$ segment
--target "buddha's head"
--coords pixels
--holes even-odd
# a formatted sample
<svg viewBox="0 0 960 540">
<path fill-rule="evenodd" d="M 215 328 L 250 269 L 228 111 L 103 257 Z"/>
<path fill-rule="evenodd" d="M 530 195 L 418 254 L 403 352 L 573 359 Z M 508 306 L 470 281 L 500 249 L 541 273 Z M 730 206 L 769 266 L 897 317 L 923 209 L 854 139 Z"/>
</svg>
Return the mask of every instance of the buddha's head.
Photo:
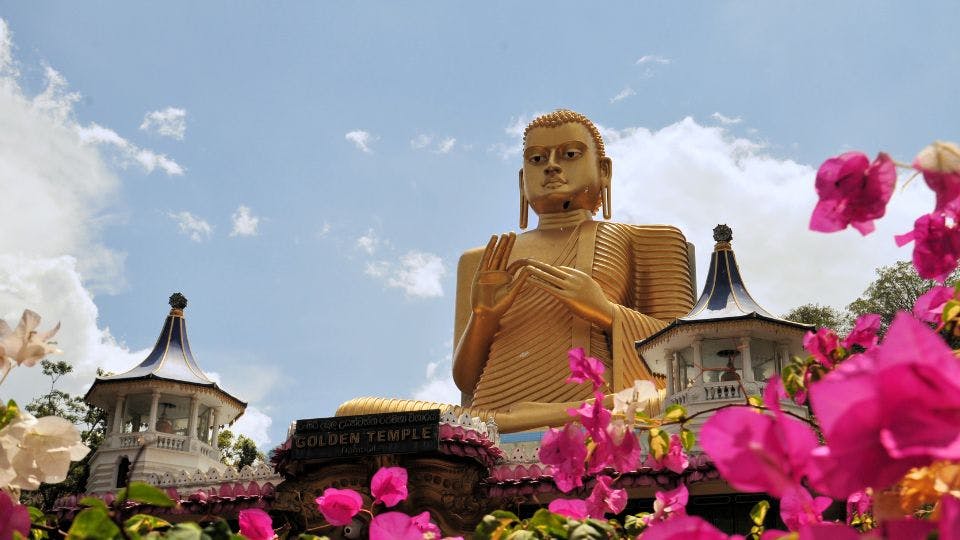
<svg viewBox="0 0 960 540">
<path fill-rule="evenodd" d="M 612 173 L 612 161 L 605 154 L 603 141 L 595 125 L 583 115 L 569 110 L 561 109 L 534 119 L 527 127 L 524 134 L 523 167 L 520 172 L 521 207 L 521 228 L 526 226 L 526 207 L 527 203 L 539 215 L 578 210 L 586 210 L 594 214 L 603 204 L 605 218 L 609 219 L 609 192 Z"/>
</svg>

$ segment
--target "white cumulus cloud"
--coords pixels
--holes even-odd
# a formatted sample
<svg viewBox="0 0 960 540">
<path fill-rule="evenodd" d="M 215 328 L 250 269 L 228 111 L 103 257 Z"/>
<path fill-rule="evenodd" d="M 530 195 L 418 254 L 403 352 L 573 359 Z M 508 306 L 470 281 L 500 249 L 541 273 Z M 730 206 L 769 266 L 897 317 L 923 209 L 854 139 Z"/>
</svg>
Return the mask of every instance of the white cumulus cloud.
<svg viewBox="0 0 960 540">
<path fill-rule="evenodd" d="M 230 236 L 254 236 L 258 233 L 258 229 L 260 218 L 253 215 L 250 208 L 241 204 L 231 216 L 233 227 Z"/>
<path fill-rule="evenodd" d="M 144 131 L 151 132 L 178 140 L 183 140 L 186 129 L 186 112 L 183 108 L 168 107 L 162 110 L 157 110 L 146 113 L 139 129 Z"/>
<path fill-rule="evenodd" d="M 891 236 L 911 229 L 914 218 L 932 208 L 932 196 L 919 181 L 896 193 L 884 218 L 877 223 L 877 232 L 863 238 L 852 229 L 830 235 L 808 231 L 809 217 L 816 202 L 814 166 L 776 157 L 760 142 L 731 136 L 724 128 L 703 126 L 690 117 L 656 131 L 640 128 L 617 130 L 602 129 L 614 165 L 613 194 L 613 220 L 626 223 L 664 223 L 677 225 L 697 247 L 698 288 L 702 288 L 713 247 L 712 228 L 722 222 L 733 229 L 733 245 L 744 279 L 756 301 L 776 315 L 799 305 L 812 302 L 842 307 L 857 297 L 874 277 L 874 268 L 911 257 L 909 248 L 897 249 Z"/>
<path fill-rule="evenodd" d="M 186 235 L 195 242 L 202 242 L 209 239 L 212 235 L 212 226 L 205 220 L 194 215 L 187 211 L 183 211 L 176 213 L 168 213 L 168 217 L 176 222 L 182 234 Z"/>
<path fill-rule="evenodd" d="M 410 141 L 411 148 L 418 150 L 429 150 L 434 153 L 441 154 L 447 154 L 455 147 L 457 140 L 453 137 L 446 137 L 439 140 L 432 135 L 420 133 Z M 436 139 L 436 144 L 433 143 Z"/>
<path fill-rule="evenodd" d="M 610 103 L 614 103 L 620 101 L 636 94 L 636 93 L 632 88 L 628 86 L 621 90 L 620 92 L 610 99 Z"/>
<path fill-rule="evenodd" d="M 372 135 L 368 132 L 363 130 L 354 130 L 345 134 L 345 139 L 351 142 L 360 150 L 366 153 L 373 153 L 370 144 L 374 139 Z"/>
<path fill-rule="evenodd" d="M 452 366 L 451 355 L 449 354 L 441 359 L 427 364 L 424 382 L 415 389 L 411 399 L 449 404 L 460 404 L 461 395 L 452 378 Z"/>
<path fill-rule="evenodd" d="M 369 255 L 373 255 L 381 244 L 382 242 L 373 229 L 369 229 L 366 233 L 356 239 L 356 247 Z"/>
<path fill-rule="evenodd" d="M 714 112 L 710 117 L 714 119 L 725 125 L 730 125 L 737 124 L 742 122 L 742 117 L 730 117 L 726 116 L 719 112 Z"/>
<path fill-rule="evenodd" d="M 447 271 L 442 259 L 434 254 L 417 251 L 410 251 L 400 257 L 398 261 L 379 260 L 368 263 L 365 271 L 367 275 L 381 279 L 387 286 L 401 289 L 408 297 L 426 298 L 443 297 L 442 279 Z"/>
<path fill-rule="evenodd" d="M 672 63 L 672 60 L 663 56 L 659 55 L 643 55 L 634 63 L 637 65 L 651 64 L 655 64 L 666 65 Z"/>
</svg>

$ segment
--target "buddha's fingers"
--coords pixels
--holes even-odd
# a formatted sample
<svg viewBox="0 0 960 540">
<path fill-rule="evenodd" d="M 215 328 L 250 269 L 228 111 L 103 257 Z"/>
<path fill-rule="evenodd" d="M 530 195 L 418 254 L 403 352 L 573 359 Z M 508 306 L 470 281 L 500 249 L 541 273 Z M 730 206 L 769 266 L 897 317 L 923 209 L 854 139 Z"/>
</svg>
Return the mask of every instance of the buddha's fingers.
<svg viewBox="0 0 960 540">
<path fill-rule="evenodd" d="M 555 277 L 561 279 L 566 279 L 572 276 L 568 267 L 559 267 L 540 261 L 529 259 L 527 262 L 528 266 L 538 269 Z"/>
<path fill-rule="evenodd" d="M 497 244 L 498 238 L 496 235 L 492 235 L 486 246 L 482 256 L 481 261 L 477 268 L 477 272 L 478 276 L 481 271 L 488 270 L 490 265 L 490 260 L 492 259 L 495 248 Z"/>
<path fill-rule="evenodd" d="M 505 269 L 511 251 L 516 238 L 515 233 L 510 233 L 501 235 L 499 240 L 496 245 L 490 264 L 490 269 L 497 270 L 501 270 Z"/>
<path fill-rule="evenodd" d="M 559 277 L 531 265 L 527 265 L 524 269 L 528 271 L 531 277 L 530 282 L 549 292 L 554 293 L 566 292 L 568 288 L 566 281 L 563 277 Z"/>
</svg>

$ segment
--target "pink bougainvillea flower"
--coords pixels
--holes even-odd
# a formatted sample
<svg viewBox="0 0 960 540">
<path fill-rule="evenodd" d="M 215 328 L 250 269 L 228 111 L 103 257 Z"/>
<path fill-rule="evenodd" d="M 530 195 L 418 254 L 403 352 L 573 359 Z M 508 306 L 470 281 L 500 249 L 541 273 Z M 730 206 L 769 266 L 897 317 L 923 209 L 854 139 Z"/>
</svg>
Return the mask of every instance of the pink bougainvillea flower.
<svg viewBox="0 0 960 540">
<path fill-rule="evenodd" d="M 604 475 L 596 477 L 596 482 L 591 493 L 585 501 L 588 515 L 593 518 L 604 519 L 605 514 L 618 514 L 623 511 L 627 503 L 628 498 L 625 490 L 619 489 L 610 489 L 614 479 Z"/>
<path fill-rule="evenodd" d="M 880 315 L 869 313 L 860 316 L 856 321 L 853 328 L 847 336 L 842 342 L 842 346 L 849 350 L 855 345 L 867 350 L 878 343 L 879 339 L 878 334 L 882 320 Z"/>
<path fill-rule="evenodd" d="M 851 524 L 854 514 L 865 515 L 872 509 L 872 497 L 865 491 L 858 491 L 847 497 L 846 506 L 847 525 Z"/>
<path fill-rule="evenodd" d="M 579 499 L 554 499 L 548 506 L 548 510 L 556 514 L 579 520 L 588 517 L 587 506 L 586 501 Z"/>
<path fill-rule="evenodd" d="M 954 287 L 940 286 L 935 286 L 918 298 L 915 303 L 913 309 L 914 317 L 921 321 L 933 324 L 938 325 L 942 322 L 942 312 L 947 302 L 954 298 L 955 291 Z"/>
<path fill-rule="evenodd" d="M 826 522 L 819 522 L 800 526 L 798 531 L 800 540 L 858 540 L 861 538 L 859 533 L 855 530 L 840 523 Z M 906 540 L 901 537 L 892 536 L 888 538 L 897 538 L 900 540 Z M 765 534 L 760 540 L 768 540 Z"/>
<path fill-rule="evenodd" d="M 594 400 L 585 402 L 577 409 L 571 408 L 567 411 L 570 416 L 574 416 L 587 430 L 588 432 L 595 441 L 605 438 L 606 434 L 606 430 L 611 418 L 611 412 L 603 406 L 604 395 L 598 392 L 594 395 Z"/>
<path fill-rule="evenodd" d="M 644 531 L 642 536 L 643 540 L 725 540 L 744 539 L 739 535 L 729 536 L 718 529 L 700 517 L 686 515 L 667 520 L 653 523 Z"/>
<path fill-rule="evenodd" d="M 778 498 L 800 485 L 811 452 L 817 445 L 817 439 L 811 428 L 799 420 L 783 415 L 777 418 L 757 412 L 748 408 L 732 408 L 718 411 L 710 417 L 701 429 L 699 441 L 724 478 L 737 490 L 767 492 Z"/>
<path fill-rule="evenodd" d="M 895 237 L 898 247 L 914 241 L 912 261 L 921 278 L 937 280 L 942 283 L 956 267 L 960 251 L 960 229 L 955 224 L 948 224 L 944 213 L 934 213 L 922 216 L 915 221 L 914 230 Z"/>
<path fill-rule="evenodd" d="M 676 489 L 665 491 L 658 491 L 655 495 L 655 500 L 653 504 L 653 514 L 649 515 L 646 520 L 647 525 L 653 521 L 660 521 L 674 517 L 686 515 L 685 509 L 689 499 L 689 494 L 688 490 L 684 484 L 680 484 Z"/>
<path fill-rule="evenodd" d="M 582 486 L 582 478 L 585 473 L 586 446 L 585 448 L 586 433 L 580 426 L 570 423 L 559 429 L 551 428 L 544 434 L 539 451 L 539 458 L 541 462 L 553 467 L 553 479 L 558 488 L 565 493 L 576 487 Z"/>
<path fill-rule="evenodd" d="M 374 503 L 381 502 L 387 507 L 391 507 L 406 499 L 408 495 L 407 485 L 408 475 L 406 470 L 402 467 L 381 467 L 373 476 L 371 480 L 371 494 L 374 498 Z"/>
<path fill-rule="evenodd" d="M 600 471 L 609 466 L 622 473 L 637 470 L 641 453 L 639 441 L 631 428 L 623 419 L 619 418 L 608 423 L 604 437 L 600 439 L 595 439 L 597 445 L 591 457 L 588 472 L 595 473 Z"/>
<path fill-rule="evenodd" d="M 603 376 L 605 368 L 602 362 L 595 358 L 586 356 L 584 349 L 579 347 L 568 350 L 569 365 L 571 374 L 565 381 L 569 383 L 582 383 L 589 380 L 593 383 L 595 390 L 603 386 L 605 383 Z"/>
<path fill-rule="evenodd" d="M 822 522 L 822 514 L 830 505 L 833 501 L 828 497 L 813 497 L 804 487 L 797 487 L 786 492 L 780 500 L 780 517 L 791 531 L 796 531 L 802 526 Z"/>
<path fill-rule="evenodd" d="M 689 465 L 689 461 L 688 457 L 683 449 L 682 442 L 677 434 L 670 435 L 670 444 L 667 452 L 661 459 L 657 460 L 658 465 L 678 474 L 682 473 Z"/>
<path fill-rule="evenodd" d="M 362 507 L 363 503 L 361 495 L 355 491 L 350 489 L 346 489 L 342 490 L 334 488 L 327 488 L 322 496 L 315 499 L 318 509 L 329 523 L 336 526 L 342 526 L 350 524 L 354 516 L 359 512 Z"/>
<path fill-rule="evenodd" d="M 960 500 L 950 494 L 946 494 L 941 499 L 940 503 L 941 515 L 939 525 L 939 540 L 960 540 Z"/>
<path fill-rule="evenodd" d="M 937 141 L 922 150 L 916 157 L 913 163 L 913 167 L 922 173 L 925 181 L 932 191 L 936 192 L 936 211 L 944 211 L 953 212 L 954 216 L 960 203 L 960 147 L 953 143 Z"/>
<path fill-rule="evenodd" d="M 8 540 L 14 538 L 14 532 L 18 533 L 25 538 L 28 538 L 30 533 L 30 520 L 28 508 L 13 501 L 9 494 L 4 491 L 0 490 L 0 540 Z"/>
<path fill-rule="evenodd" d="M 240 510 L 238 518 L 239 526 L 239 533 L 250 540 L 270 540 L 277 537 L 272 524 L 272 520 L 268 513 L 261 509 L 255 508 Z"/>
<path fill-rule="evenodd" d="M 873 220 L 882 217 L 895 186 L 896 174 L 894 163 L 885 153 L 880 153 L 872 164 L 864 153 L 857 152 L 850 152 L 828 159 L 819 168 L 816 179 L 816 188 L 819 199 L 811 218 L 810 225 L 811 230 L 823 232 L 833 232 L 845 229 L 848 225 L 852 226 L 865 236 L 874 230 Z"/>
<path fill-rule="evenodd" d="M 391 511 L 374 516 L 369 527 L 369 540 L 423 540 L 425 534 L 432 534 L 434 538 L 440 538 L 441 531 L 430 519 L 429 513 L 425 512 L 413 517 L 401 512 Z"/>
<path fill-rule="evenodd" d="M 960 366 L 941 338 L 927 326 L 905 313 L 899 313 L 893 321 L 882 344 L 850 359 L 811 387 L 811 405 L 820 422 L 828 446 L 814 450 L 809 472 L 812 485 L 819 491 L 840 499 L 867 487 L 883 489 L 895 482 L 912 467 L 923 466 L 937 459 L 960 459 Z"/>
<path fill-rule="evenodd" d="M 818 362 L 828 368 L 832 368 L 834 364 L 833 354 L 839 346 L 839 339 L 836 333 L 832 330 L 828 328 L 819 328 L 816 332 L 810 331 L 803 338 L 803 346 Z"/>
</svg>

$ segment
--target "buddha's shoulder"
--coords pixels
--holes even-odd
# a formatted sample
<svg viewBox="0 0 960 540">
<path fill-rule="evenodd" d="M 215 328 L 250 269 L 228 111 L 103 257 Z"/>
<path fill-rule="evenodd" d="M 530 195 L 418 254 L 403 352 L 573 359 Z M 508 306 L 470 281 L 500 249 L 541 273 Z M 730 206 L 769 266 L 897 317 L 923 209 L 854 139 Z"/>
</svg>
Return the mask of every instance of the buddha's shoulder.
<svg viewBox="0 0 960 540">
<path fill-rule="evenodd" d="M 615 232 L 621 234 L 626 235 L 636 240 L 640 240 L 670 242 L 678 242 L 685 243 L 686 239 L 680 229 L 672 225 L 652 224 L 637 225 L 612 222 L 600 222 L 600 231 Z"/>
</svg>

